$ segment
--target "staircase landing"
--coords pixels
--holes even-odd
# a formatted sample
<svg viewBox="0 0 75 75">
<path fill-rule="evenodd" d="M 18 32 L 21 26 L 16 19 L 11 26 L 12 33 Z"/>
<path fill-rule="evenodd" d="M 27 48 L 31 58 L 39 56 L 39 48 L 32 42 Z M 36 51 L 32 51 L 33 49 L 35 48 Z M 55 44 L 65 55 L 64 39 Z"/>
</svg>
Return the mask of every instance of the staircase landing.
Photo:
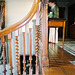
<svg viewBox="0 0 75 75">
<path fill-rule="evenodd" d="M 59 47 L 55 44 L 49 44 L 49 62 L 50 60 L 49 64 L 49 68 L 45 68 L 41 69 L 43 70 L 43 75 L 75 75 L 75 65 L 69 62 L 71 61 L 75 61 L 75 57 L 70 54 L 63 49 Z"/>
</svg>

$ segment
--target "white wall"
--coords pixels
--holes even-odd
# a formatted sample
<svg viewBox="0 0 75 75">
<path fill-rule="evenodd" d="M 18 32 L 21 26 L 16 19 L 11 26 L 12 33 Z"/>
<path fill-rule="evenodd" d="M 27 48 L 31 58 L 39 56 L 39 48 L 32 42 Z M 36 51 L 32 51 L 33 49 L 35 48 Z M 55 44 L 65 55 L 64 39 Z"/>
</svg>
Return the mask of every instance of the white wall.
<svg viewBox="0 0 75 75">
<path fill-rule="evenodd" d="M 33 4 L 34 0 L 6 0 L 5 9 L 5 26 L 8 27 L 12 25 L 13 24 L 14 24 L 19 21 L 27 15 L 31 8 Z M 27 23 L 26 28 L 26 52 L 28 55 L 29 51 L 28 52 L 29 48 L 29 39 L 28 41 L 29 37 L 29 32 L 28 28 L 29 30 L 28 25 Z M 19 31 L 19 43 L 23 43 L 21 42 L 22 40 L 22 32 L 20 28 Z M 22 50 L 20 50 L 20 54 L 24 53 L 22 51 Z M 20 49 L 23 49 L 22 48 L 22 47 L 20 44 Z M 35 30 L 34 29 L 32 33 L 34 33 Z M 34 18 L 32 19 L 35 19 L 35 15 Z M 35 25 L 34 23 L 36 22 L 32 23 Z M 35 29 L 34 26 L 33 28 Z M 34 35 L 33 34 L 33 36 L 34 36 Z M 15 36 L 14 35 L 14 37 L 15 37 Z M 35 42 L 35 41 L 34 40 L 34 42 Z M 15 46 L 15 45 L 14 44 L 14 46 Z M 32 46 L 32 48 L 33 48 L 33 47 Z M 34 52 L 34 51 L 33 50 L 33 52 Z"/>
<path fill-rule="evenodd" d="M 5 26 L 7 27 L 12 25 L 13 24 L 14 24 L 19 21 L 24 17 L 27 15 L 31 8 L 34 0 L 6 0 L 5 9 L 5 16 L 6 14 L 5 19 Z"/>
</svg>

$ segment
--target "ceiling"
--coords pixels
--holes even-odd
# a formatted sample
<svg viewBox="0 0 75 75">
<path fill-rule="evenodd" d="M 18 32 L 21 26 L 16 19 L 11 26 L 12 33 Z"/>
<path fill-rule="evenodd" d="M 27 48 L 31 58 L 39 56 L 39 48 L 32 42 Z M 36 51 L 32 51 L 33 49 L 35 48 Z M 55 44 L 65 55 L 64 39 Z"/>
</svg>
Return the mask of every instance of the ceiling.
<svg viewBox="0 0 75 75">
<path fill-rule="evenodd" d="M 56 0 L 58 5 L 61 6 L 69 6 L 75 3 L 75 0 Z"/>
</svg>

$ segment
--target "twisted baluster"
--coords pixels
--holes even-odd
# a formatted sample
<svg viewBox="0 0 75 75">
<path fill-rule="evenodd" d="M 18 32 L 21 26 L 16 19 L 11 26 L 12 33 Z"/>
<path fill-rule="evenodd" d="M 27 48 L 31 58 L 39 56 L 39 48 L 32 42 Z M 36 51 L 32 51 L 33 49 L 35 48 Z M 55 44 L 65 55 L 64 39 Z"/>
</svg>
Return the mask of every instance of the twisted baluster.
<svg viewBox="0 0 75 75">
<path fill-rule="evenodd" d="M 20 68 L 19 63 L 19 51 L 18 47 L 19 49 L 18 42 L 18 36 L 16 36 L 16 58 L 17 62 L 16 60 L 17 66 L 17 75 L 19 75 L 20 71 L 19 68 Z"/>
<path fill-rule="evenodd" d="M 36 75 L 39 75 L 39 67 L 38 63 L 39 51 L 39 6 L 38 9 L 36 13 L 36 40 L 35 38 L 36 42 Z"/>
<path fill-rule="evenodd" d="M 36 75 L 39 75 L 39 67 L 38 63 L 39 51 L 39 26 L 37 24 L 36 29 Z"/>
<path fill-rule="evenodd" d="M 36 53 L 38 56 L 39 52 L 39 26 L 36 26 Z"/>
<path fill-rule="evenodd" d="M 3 51 L 3 56 L 2 54 L 3 58 L 3 60 L 4 72 L 3 70 L 4 75 L 6 75 L 7 69 L 6 71 L 5 59 L 6 61 L 5 52 L 5 40 L 4 36 L 2 37 L 1 38 L 2 45 L 3 49 L 2 47 Z"/>
</svg>

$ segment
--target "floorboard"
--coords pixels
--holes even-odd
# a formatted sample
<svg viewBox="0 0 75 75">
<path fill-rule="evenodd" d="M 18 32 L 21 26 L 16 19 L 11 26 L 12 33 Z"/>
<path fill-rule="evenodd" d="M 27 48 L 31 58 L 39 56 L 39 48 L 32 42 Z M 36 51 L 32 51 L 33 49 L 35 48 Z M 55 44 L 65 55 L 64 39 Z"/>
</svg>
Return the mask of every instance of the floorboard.
<svg viewBox="0 0 75 75">
<path fill-rule="evenodd" d="M 75 61 L 75 56 L 72 55 L 67 52 L 62 48 L 59 47 L 55 44 L 49 44 L 49 53 L 48 51 L 49 55 L 49 68 L 45 68 L 41 69 L 43 70 L 43 75 L 75 75 L 75 65 L 69 62 L 71 61 Z"/>
</svg>

